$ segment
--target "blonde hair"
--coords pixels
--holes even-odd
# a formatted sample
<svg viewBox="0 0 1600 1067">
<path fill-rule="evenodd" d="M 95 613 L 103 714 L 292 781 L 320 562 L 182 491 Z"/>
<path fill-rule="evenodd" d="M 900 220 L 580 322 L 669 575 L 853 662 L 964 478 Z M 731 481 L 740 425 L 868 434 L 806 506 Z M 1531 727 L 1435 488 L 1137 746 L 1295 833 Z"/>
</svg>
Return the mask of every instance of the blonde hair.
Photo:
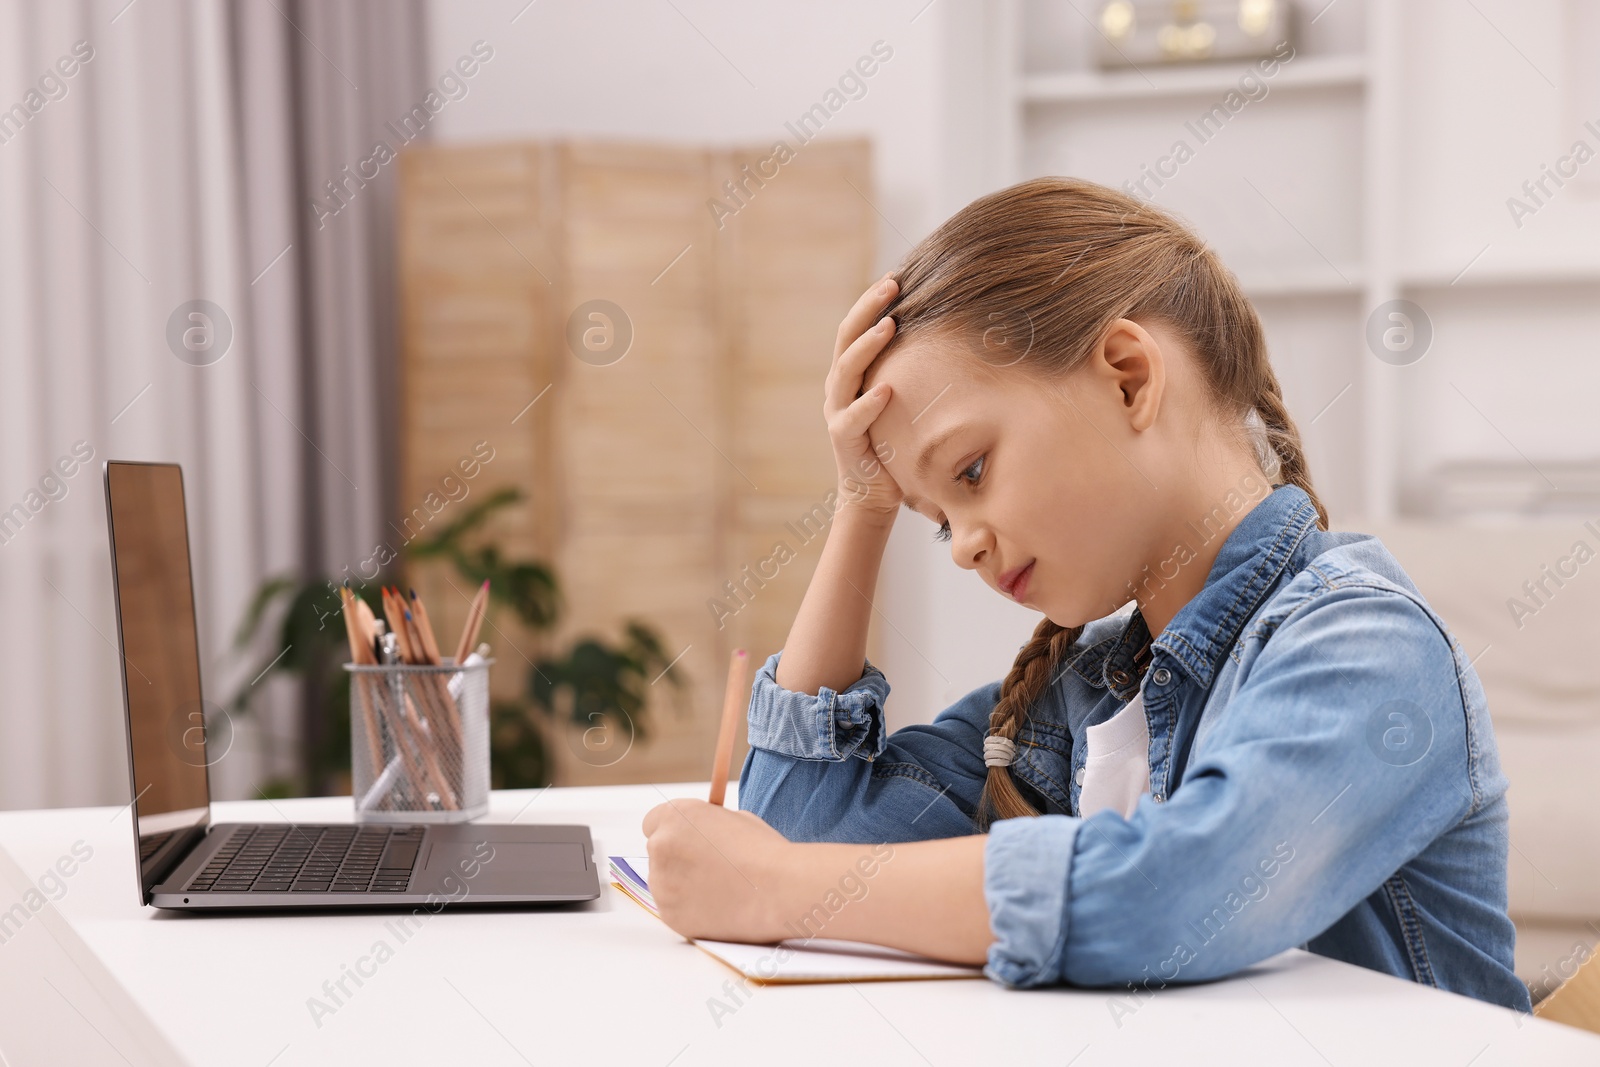
<svg viewBox="0 0 1600 1067">
<path fill-rule="evenodd" d="M 895 272 L 900 292 L 886 311 L 896 319 L 896 333 L 885 353 L 920 335 L 957 336 L 973 340 L 979 356 L 995 368 L 1015 366 L 1045 377 L 1065 376 L 1083 363 L 1115 319 L 1160 320 L 1183 337 L 1201 371 L 1217 410 L 1249 444 L 1269 482 L 1295 484 L 1310 496 L 1324 530 L 1329 520 L 1311 482 L 1298 430 L 1289 415 L 1269 359 L 1260 320 L 1236 279 L 1199 237 L 1174 217 L 1132 196 L 1085 180 L 1051 177 L 1026 181 L 978 199 L 953 216 L 909 252 Z M 990 719 L 990 734 L 1015 741 L 1030 709 L 1050 683 L 1084 627 L 1063 628 L 1045 617 L 1022 648 L 1004 680 Z M 980 804 L 979 822 L 1038 814 L 1020 793 L 1009 766 L 991 766 Z"/>
</svg>

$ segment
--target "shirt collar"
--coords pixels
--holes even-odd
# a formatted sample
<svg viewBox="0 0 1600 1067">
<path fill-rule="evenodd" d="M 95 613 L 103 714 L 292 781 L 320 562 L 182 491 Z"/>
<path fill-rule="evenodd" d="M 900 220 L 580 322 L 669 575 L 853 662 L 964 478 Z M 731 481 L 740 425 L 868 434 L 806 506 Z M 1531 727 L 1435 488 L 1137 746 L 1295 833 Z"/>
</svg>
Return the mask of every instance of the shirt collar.
<svg viewBox="0 0 1600 1067">
<path fill-rule="evenodd" d="M 1221 659 L 1278 578 L 1307 532 L 1316 525 L 1317 511 L 1307 492 L 1291 484 L 1280 484 L 1248 512 L 1221 545 L 1201 591 L 1183 606 L 1153 643 L 1141 611 L 1135 607 L 1124 629 L 1076 655 L 1069 666 L 1092 685 L 1110 689 L 1126 701 L 1137 692 L 1143 670 L 1156 650 L 1167 652 L 1202 688 L 1209 688 Z"/>
</svg>

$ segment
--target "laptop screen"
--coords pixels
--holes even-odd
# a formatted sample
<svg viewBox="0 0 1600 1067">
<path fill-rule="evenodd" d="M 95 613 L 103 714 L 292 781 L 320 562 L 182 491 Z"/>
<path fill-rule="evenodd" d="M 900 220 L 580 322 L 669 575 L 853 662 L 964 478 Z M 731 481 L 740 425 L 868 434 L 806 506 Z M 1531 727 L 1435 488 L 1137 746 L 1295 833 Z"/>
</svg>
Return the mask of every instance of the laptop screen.
<svg viewBox="0 0 1600 1067">
<path fill-rule="evenodd" d="M 206 825 L 209 814 L 209 789 L 196 624 L 182 477 L 180 466 L 110 461 L 105 468 L 109 528 L 121 650 L 135 826 L 138 834 L 141 884 L 145 896 L 186 844 L 194 829 Z"/>
</svg>

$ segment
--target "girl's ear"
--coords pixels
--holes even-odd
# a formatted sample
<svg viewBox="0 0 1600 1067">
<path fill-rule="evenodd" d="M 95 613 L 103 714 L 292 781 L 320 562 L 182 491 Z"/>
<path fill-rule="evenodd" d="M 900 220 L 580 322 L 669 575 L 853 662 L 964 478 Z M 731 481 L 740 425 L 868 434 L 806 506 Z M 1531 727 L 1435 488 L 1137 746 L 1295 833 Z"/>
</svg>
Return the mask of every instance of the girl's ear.
<svg viewBox="0 0 1600 1067">
<path fill-rule="evenodd" d="M 1162 346 L 1152 334 L 1136 322 L 1122 317 L 1111 324 L 1094 355 L 1120 393 L 1130 427 L 1136 431 L 1145 431 L 1153 425 L 1164 395 L 1167 366 Z"/>
</svg>

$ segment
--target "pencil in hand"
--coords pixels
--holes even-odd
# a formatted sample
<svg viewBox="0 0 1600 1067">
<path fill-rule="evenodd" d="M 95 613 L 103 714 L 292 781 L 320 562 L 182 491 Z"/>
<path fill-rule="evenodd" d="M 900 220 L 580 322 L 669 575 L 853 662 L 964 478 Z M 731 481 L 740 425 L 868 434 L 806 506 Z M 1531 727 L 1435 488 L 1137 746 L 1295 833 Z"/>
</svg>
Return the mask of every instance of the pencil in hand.
<svg viewBox="0 0 1600 1067">
<path fill-rule="evenodd" d="M 748 705 L 750 681 L 748 675 L 749 659 L 745 649 L 735 649 L 731 656 L 723 709 L 714 761 L 709 798 L 709 803 L 723 805 L 730 771 L 730 764 L 739 718 Z"/>
</svg>

